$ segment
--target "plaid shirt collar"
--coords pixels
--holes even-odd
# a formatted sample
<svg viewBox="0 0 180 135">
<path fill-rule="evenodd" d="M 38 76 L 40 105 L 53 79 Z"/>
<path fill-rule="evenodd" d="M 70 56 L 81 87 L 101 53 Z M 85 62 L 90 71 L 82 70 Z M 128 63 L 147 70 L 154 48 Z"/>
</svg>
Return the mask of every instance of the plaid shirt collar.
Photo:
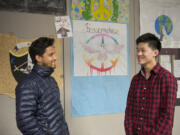
<svg viewBox="0 0 180 135">
<path fill-rule="evenodd" d="M 159 63 L 157 63 L 153 68 L 151 71 L 151 74 L 159 74 L 160 70 L 161 67 Z M 145 67 L 142 67 L 139 73 L 140 74 L 145 77 L 144 68 Z"/>
</svg>

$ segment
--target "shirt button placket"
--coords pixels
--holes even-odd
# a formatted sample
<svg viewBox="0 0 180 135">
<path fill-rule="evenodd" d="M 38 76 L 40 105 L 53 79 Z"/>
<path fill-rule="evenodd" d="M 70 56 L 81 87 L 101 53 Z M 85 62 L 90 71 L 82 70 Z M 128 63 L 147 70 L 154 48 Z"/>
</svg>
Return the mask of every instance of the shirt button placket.
<svg viewBox="0 0 180 135">
<path fill-rule="evenodd" d="M 140 109 L 141 109 L 141 117 L 139 118 L 141 125 L 142 127 L 143 125 L 143 119 L 144 113 L 143 115 L 144 111 L 145 102 L 146 96 L 145 98 L 147 88 L 146 87 L 142 88 L 144 89 L 142 97 L 142 105 Z M 139 132 L 137 133 L 141 134 L 141 128 L 139 127 L 137 128 Z"/>
<path fill-rule="evenodd" d="M 142 97 L 143 102 L 141 103 L 145 104 L 145 100 L 146 98 L 145 97 L 146 93 L 145 95 L 145 90 L 148 88 L 144 87 L 143 90 L 144 88 L 144 92 L 142 93 L 144 93 Z M 142 105 L 141 110 L 142 112 L 144 109 L 144 105 Z"/>
<path fill-rule="evenodd" d="M 137 128 L 138 132 L 138 135 L 142 134 L 140 132 L 141 128 L 139 127 Z"/>
</svg>

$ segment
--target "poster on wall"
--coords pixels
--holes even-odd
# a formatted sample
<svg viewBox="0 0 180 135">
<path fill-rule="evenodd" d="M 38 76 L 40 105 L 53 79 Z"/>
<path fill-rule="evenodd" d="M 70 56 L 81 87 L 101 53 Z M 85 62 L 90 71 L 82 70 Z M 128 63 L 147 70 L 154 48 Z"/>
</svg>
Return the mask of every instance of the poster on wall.
<svg viewBox="0 0 180 135">
<path fill-rule="evenodd" d="M 70 18 L 69 16 L 56 16 L 55 19 L 55 24 L 56 30 L 57 38 L 63 38 L 72 37 L 72 31 L 71 27 Z"/>
<path fill-rule="evenodd" d="M 71 13 L 73 28 L 73 37 L 71 41 L 71 81 L 72 103 L 72 117 L 81 116 L 93 115 L 106 114 L 119 113 L 125 111 L 127 96 L 129 88 L 130 79 L 129 70 L 129 4 L 129 0 L 85 0 L 87 1 L 79 0 L 72 0 L 72 6 Z"/>
<path fill-rule="evenodd" d="M 71 15 L 73 20 L 78 20 L 97 21 L 104 21 L 113 22 L 128 23 L 129 21 L 129 0 L 84 0 L 72 0 L 72 15 Z"/>
<path fill-rule="evenodd" d="M 1 72 L 0 77 L 0 94 L 8 95 L 9 96 L 13 98 L 15 98 L 15 88 L 18 82 L 19 82 L 30 73 L 33 67 L 33 65 L 30 57 L 28 51 L 28 47 L 32 44 L 30 43 L 36 39 L 37 38 L 29 39 L 23 39 L 19 38 L 12 34 L 4 34 L 0 33 L 0 46 L 1 44 L 0 51 L 0 60 L 2 64 L 1 64 L 0 68 Z M 63 72 L 62 67 L 60 60 L 62 48 L 61 40 L 56 38 L 55 37 L 55 42 L 54 44 L 56 49 L 57 55 L 57 67 L 53 74 L 52 73 L 53 76 L 56 80 L 61 90 L 62 90 L 63 86 L 63 78 L 58 77 L 63 76 Z"/>
<path fill-rule="evenodd" d="M 74 34 L 73 44 L 74 57 L 74 76 L 97 76 L 99 75 L 104 76 L 111 75 L 109 76 L 118 75 L 128 75 L 128 70 L 127 65 L 128 67 L 127 50 L 127 24 L 109 23 L 98 22 L 82 21 L 74 20 L 73 22 Z M 82 27 L 77 27 L 80 26 Z"/>
<path fill-rule="evenodd" d="M 150 32 L 156 34 L 160 39 L 162 43 L 162 47 L 165 48 L 180 48 L 180 29 L 179 24 L 180 20 L 179 16 L 180 8 L 180 1 L 178 0 L 140 0 L 140 33 L 142 34 L 146 32 Z M 153 6 L 153 11 L 152 9 Z"/>
<path fill-rule="evenodd" d="M 180 59 L 180 28 L 179 24 L 180 20 L 179 16 L 180 10 L 180 1 L 178 0 L 140 0 L 140 33 L 143 34 L 143 33 L 150 32 L 158 36 L 162 44 L 162 47 L 159 58 L 160 58 L 159 61 L 161 65 L 172 73 L 173 73 L 177 80 L 179 85 L 180 77 L 179 63 Z M 179 93 L 178 91 L 177 96 L 176 105 L 180 105 L 180 102 Z M 178 90 L 179 92 L 179 88 L 178 86 Z M 153 6 L 153 11 L 152 9 Z"/>
</svg>

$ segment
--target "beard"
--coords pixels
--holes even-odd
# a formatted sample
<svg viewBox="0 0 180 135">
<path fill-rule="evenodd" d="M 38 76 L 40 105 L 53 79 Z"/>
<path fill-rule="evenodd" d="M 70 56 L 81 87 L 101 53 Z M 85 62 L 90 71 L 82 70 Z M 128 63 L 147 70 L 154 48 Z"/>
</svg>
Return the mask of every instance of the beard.
<svg viewBox="0 0 180 135">
<path fill-rule="evenodd" d="M 51 63 L 43 63 L 42 66 L 43 66 L 50 69 L 55 69 L 56 68 L 56 64 L 54 63 L 55 64 Z"/>
</svg>

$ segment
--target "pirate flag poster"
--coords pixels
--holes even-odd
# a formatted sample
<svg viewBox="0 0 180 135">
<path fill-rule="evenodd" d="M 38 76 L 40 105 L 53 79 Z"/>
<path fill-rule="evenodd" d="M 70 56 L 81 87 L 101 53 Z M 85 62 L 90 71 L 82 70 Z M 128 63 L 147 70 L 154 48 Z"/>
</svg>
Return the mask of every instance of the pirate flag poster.
<svg viewBox="0 0 180 135">
<path fill-rule="evenodd" d="M 0 70 L 1 71 L 0 78 L 1 83 L 0 84 L 0 94 L 5 94 L 10 96 L 11 97 L 15 97 L 15 91 L 14 91 L 17 84 L 19 82 L 30 73 L 33 67 L 33 65 L 30 56 L 28 52 L 28 48 L 31 44 L 32 41 L 36 39 L 37 38 L 31 39 L 20 39 L 16 37 L 12 34 L 1 34 L 0 32 L 0 59 L 1 63 Z M 53 75 L 56 80 L 61 90 L 62 88 L 63 80 L 64 79 L 59 77 L 62 76 L 63 76 L 62 67 L 62 66 L 59 59 L 58 61 L 57 59 L 57 67 Z M 62 52 L 62 44 L 60 39 L 55 38 L 55 45 L 57 54 L 57 58 L 60 59 L 61 55 L 62 55 L 61 50 Z"/>
</svg>

